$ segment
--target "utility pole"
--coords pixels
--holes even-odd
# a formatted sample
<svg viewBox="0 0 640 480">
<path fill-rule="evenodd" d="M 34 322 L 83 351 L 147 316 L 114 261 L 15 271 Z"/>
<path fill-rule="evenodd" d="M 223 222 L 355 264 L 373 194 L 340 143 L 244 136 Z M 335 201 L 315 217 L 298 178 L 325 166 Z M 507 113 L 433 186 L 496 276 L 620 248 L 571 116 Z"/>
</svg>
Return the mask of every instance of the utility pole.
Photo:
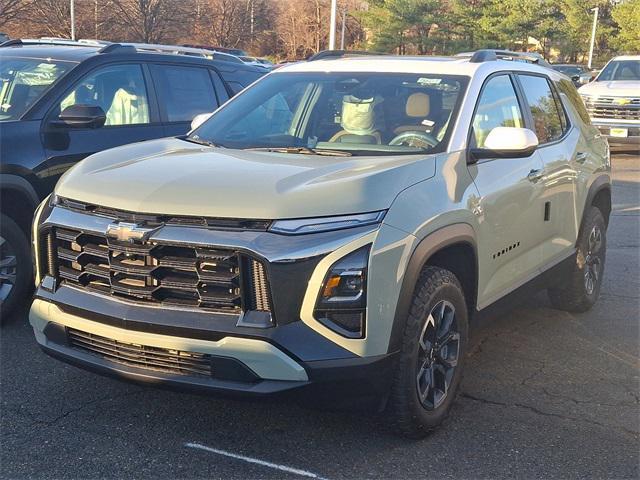
<svg viewBox="0 0 640 480">
<path fill-rule="evenodd" d="M 331 3 L 330 27 L 329 46 L 329 50 L 335 50 L 336 25 L 337 0 L 332 0 Z"/>
<path fill-rule="evenodd" d="M 588 68 L 591 69 L 592 67 L 592 62 L 596 31 L 599 8 L 598 6 L 591 10 L 595 13 L 594 14 L 592 29 L 589 54 L 588 63 Z"/>
<path fill-rule="evenodd" d="M 250 11 L 250 29 L 251 45 L 253 45 L 254 33 L 254 25 L 255 21 L 254 10 L 254 0 L 251 0 Z"/>
<path fill-rule="evenodd" d="M 98 0 L 94 0 L 94 15 L 95 27 L 94 38 L 97 39 L 99 38 L 98 31 L 99 26 L 98 23 Z"/>
<path fill-rule="evenodd" d="M 71 39 L 74 40 L 76 39 L 75 34 L 75 15 L 74 0 L 70 0 L 70 7 L 71 27 Z"/>
<path fill-rule="evenodd" d="M 340 49 L 344 51 L 345 35 L 345 31 L 346 17 L 347 11 L 346 6 L 343 10 L 342 15 L 342 23 L 341 38 Z"/>
</svg>

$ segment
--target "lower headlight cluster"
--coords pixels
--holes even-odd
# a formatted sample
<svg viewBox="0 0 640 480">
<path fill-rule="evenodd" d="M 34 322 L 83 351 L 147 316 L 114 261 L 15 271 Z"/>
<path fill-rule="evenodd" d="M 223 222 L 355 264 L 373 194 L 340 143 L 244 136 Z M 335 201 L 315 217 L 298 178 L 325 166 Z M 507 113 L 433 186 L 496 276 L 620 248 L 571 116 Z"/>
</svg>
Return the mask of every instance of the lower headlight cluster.
<svg viewBox="0 0 640 480">
<path fill-rule="evenodd" d="M 369 256 L 370 244 L 347 255 L 332 265 L 325 278 L 315 306 L 314 317 L 320 322 L 337 333 L 349 338 L 363 338 L 365 334 L 366 299 L 367 268 Z"/>
</svg>

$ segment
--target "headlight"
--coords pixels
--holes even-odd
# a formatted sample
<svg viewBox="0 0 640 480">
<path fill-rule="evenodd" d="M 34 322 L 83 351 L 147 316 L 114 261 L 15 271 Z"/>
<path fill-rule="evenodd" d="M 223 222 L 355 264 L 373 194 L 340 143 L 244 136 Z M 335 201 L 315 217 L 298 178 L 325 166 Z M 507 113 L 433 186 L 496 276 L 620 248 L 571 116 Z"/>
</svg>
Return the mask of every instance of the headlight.
<svg viewBox="0 0 640 480">
<path fill-rule="evenodd" d="M 329 328 L 346 337 L 353 338 L 363 338 L 365 333 L 367 268 L 369 256 L 370 244 L 347 255 L 332 265 L 325 278 L 317 300 L 314 312 L 315 318 Z"/>
<path fill-rule="evenodd" d="M 274 221 L 270 227 L 270 231 L 277 233 L 292 235 L 315 233 L 351 228 L 380 223 L 384 217 L 386 211 L 379 211 L 361 214 L 302 219 L 282 220 Z"/>
</svg>

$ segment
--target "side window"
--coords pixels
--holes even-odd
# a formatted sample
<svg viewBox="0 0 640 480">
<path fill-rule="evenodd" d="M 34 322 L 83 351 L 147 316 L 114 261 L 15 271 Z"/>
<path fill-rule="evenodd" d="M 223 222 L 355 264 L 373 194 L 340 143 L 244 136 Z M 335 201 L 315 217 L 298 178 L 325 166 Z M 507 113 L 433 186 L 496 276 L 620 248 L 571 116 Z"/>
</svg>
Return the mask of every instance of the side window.
<svg viewBox="0 0 640 480">
<path fill-rule="evenodd" d="M 587 125 L 591 124 L 590 118 L 583 101 L 572 82 L 568 80 L 563 79 L 555 83 L 557 86 L 561 94 L 566 96 L 571 105 L 582 121 Z"/>
<path fill-rule="evenodd" d="M 480 98 L 473 121 L 473 128 L 475 139 L 476 147 L 482 148 L 489 133 L 494 127 L 516 127 L 520 128 L 524 126 L 524 122 L 522 114 L 517 98 L 514 87 L 508 75 L 500 75 L 490 79 L 485 85 Z"/>
<path fill-rule="evenodd" d="M 203 68 L 166 65 L 153 65 L 152 70 L 156 86 L 158 90 L 158 98 L 161 108 L 165 113 L 167 122 L 189 122 L 198 114 L 212 112 L 219 106 L 208 69 Z"/>
<path fill-rule="evenodd" d="M 106 114 L 105 126 L 115 126 L 139 124 L 145 124 L 150 123 L 148 97 L 141 66 L 132 64 L 117 65 L 100 68 L 86 76 L 60 103 L 60 111 L 72 105 L 79 104 L 100 106 Z"/>
<path fill-rule="evenodd" d="M 519 74 L 518 77 L 522 85 L 525 96 L 530 107 L 534 125 L 534 129 L 540 144 L 546 143 L 559 139 L 563 134 L 563 127 L 561 121 L 561 113 L 564 117 L 564 111 L 559 111 L 555 97 L 552 92 L 551 87 L 547 79 L 543 77 Z"/>
</svg>

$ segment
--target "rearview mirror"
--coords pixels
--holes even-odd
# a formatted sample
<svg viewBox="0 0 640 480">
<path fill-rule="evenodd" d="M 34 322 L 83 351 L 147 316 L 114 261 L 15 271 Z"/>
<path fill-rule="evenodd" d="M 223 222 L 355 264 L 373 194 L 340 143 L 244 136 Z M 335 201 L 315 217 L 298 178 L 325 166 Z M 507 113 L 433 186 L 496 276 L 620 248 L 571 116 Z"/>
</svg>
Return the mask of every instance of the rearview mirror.
<svg viewBox="0 0 640 480">
<path fill-rule="evenodd" d="M 213 113 L 203 113 L 196 115 L 193 119 L 191 123 L 191 130 L 195 130 L 197 128 L 201 125 L 211 117 Z"/>
<path fill-rule="evenodd" d="M 475 148 L 471 150 L 471 158 L 475 160 L 485 158 L 521 158 L 530 156 L 535 151 L 539 144 L 538 138 L 534 132 L 527 128 L 507 127 L 496 127 L 491 130 L 484 143 L 483 148 Z"/>
<path fill-rule="evenodd" d="M 76 104 L 67 107 L 63 110 L 54 124 L 58 126 L 64 126 L 74 128 L 100 128 L 106 123 L 106 115 L 101 106 L 80 104 Z"/>
</svg>

